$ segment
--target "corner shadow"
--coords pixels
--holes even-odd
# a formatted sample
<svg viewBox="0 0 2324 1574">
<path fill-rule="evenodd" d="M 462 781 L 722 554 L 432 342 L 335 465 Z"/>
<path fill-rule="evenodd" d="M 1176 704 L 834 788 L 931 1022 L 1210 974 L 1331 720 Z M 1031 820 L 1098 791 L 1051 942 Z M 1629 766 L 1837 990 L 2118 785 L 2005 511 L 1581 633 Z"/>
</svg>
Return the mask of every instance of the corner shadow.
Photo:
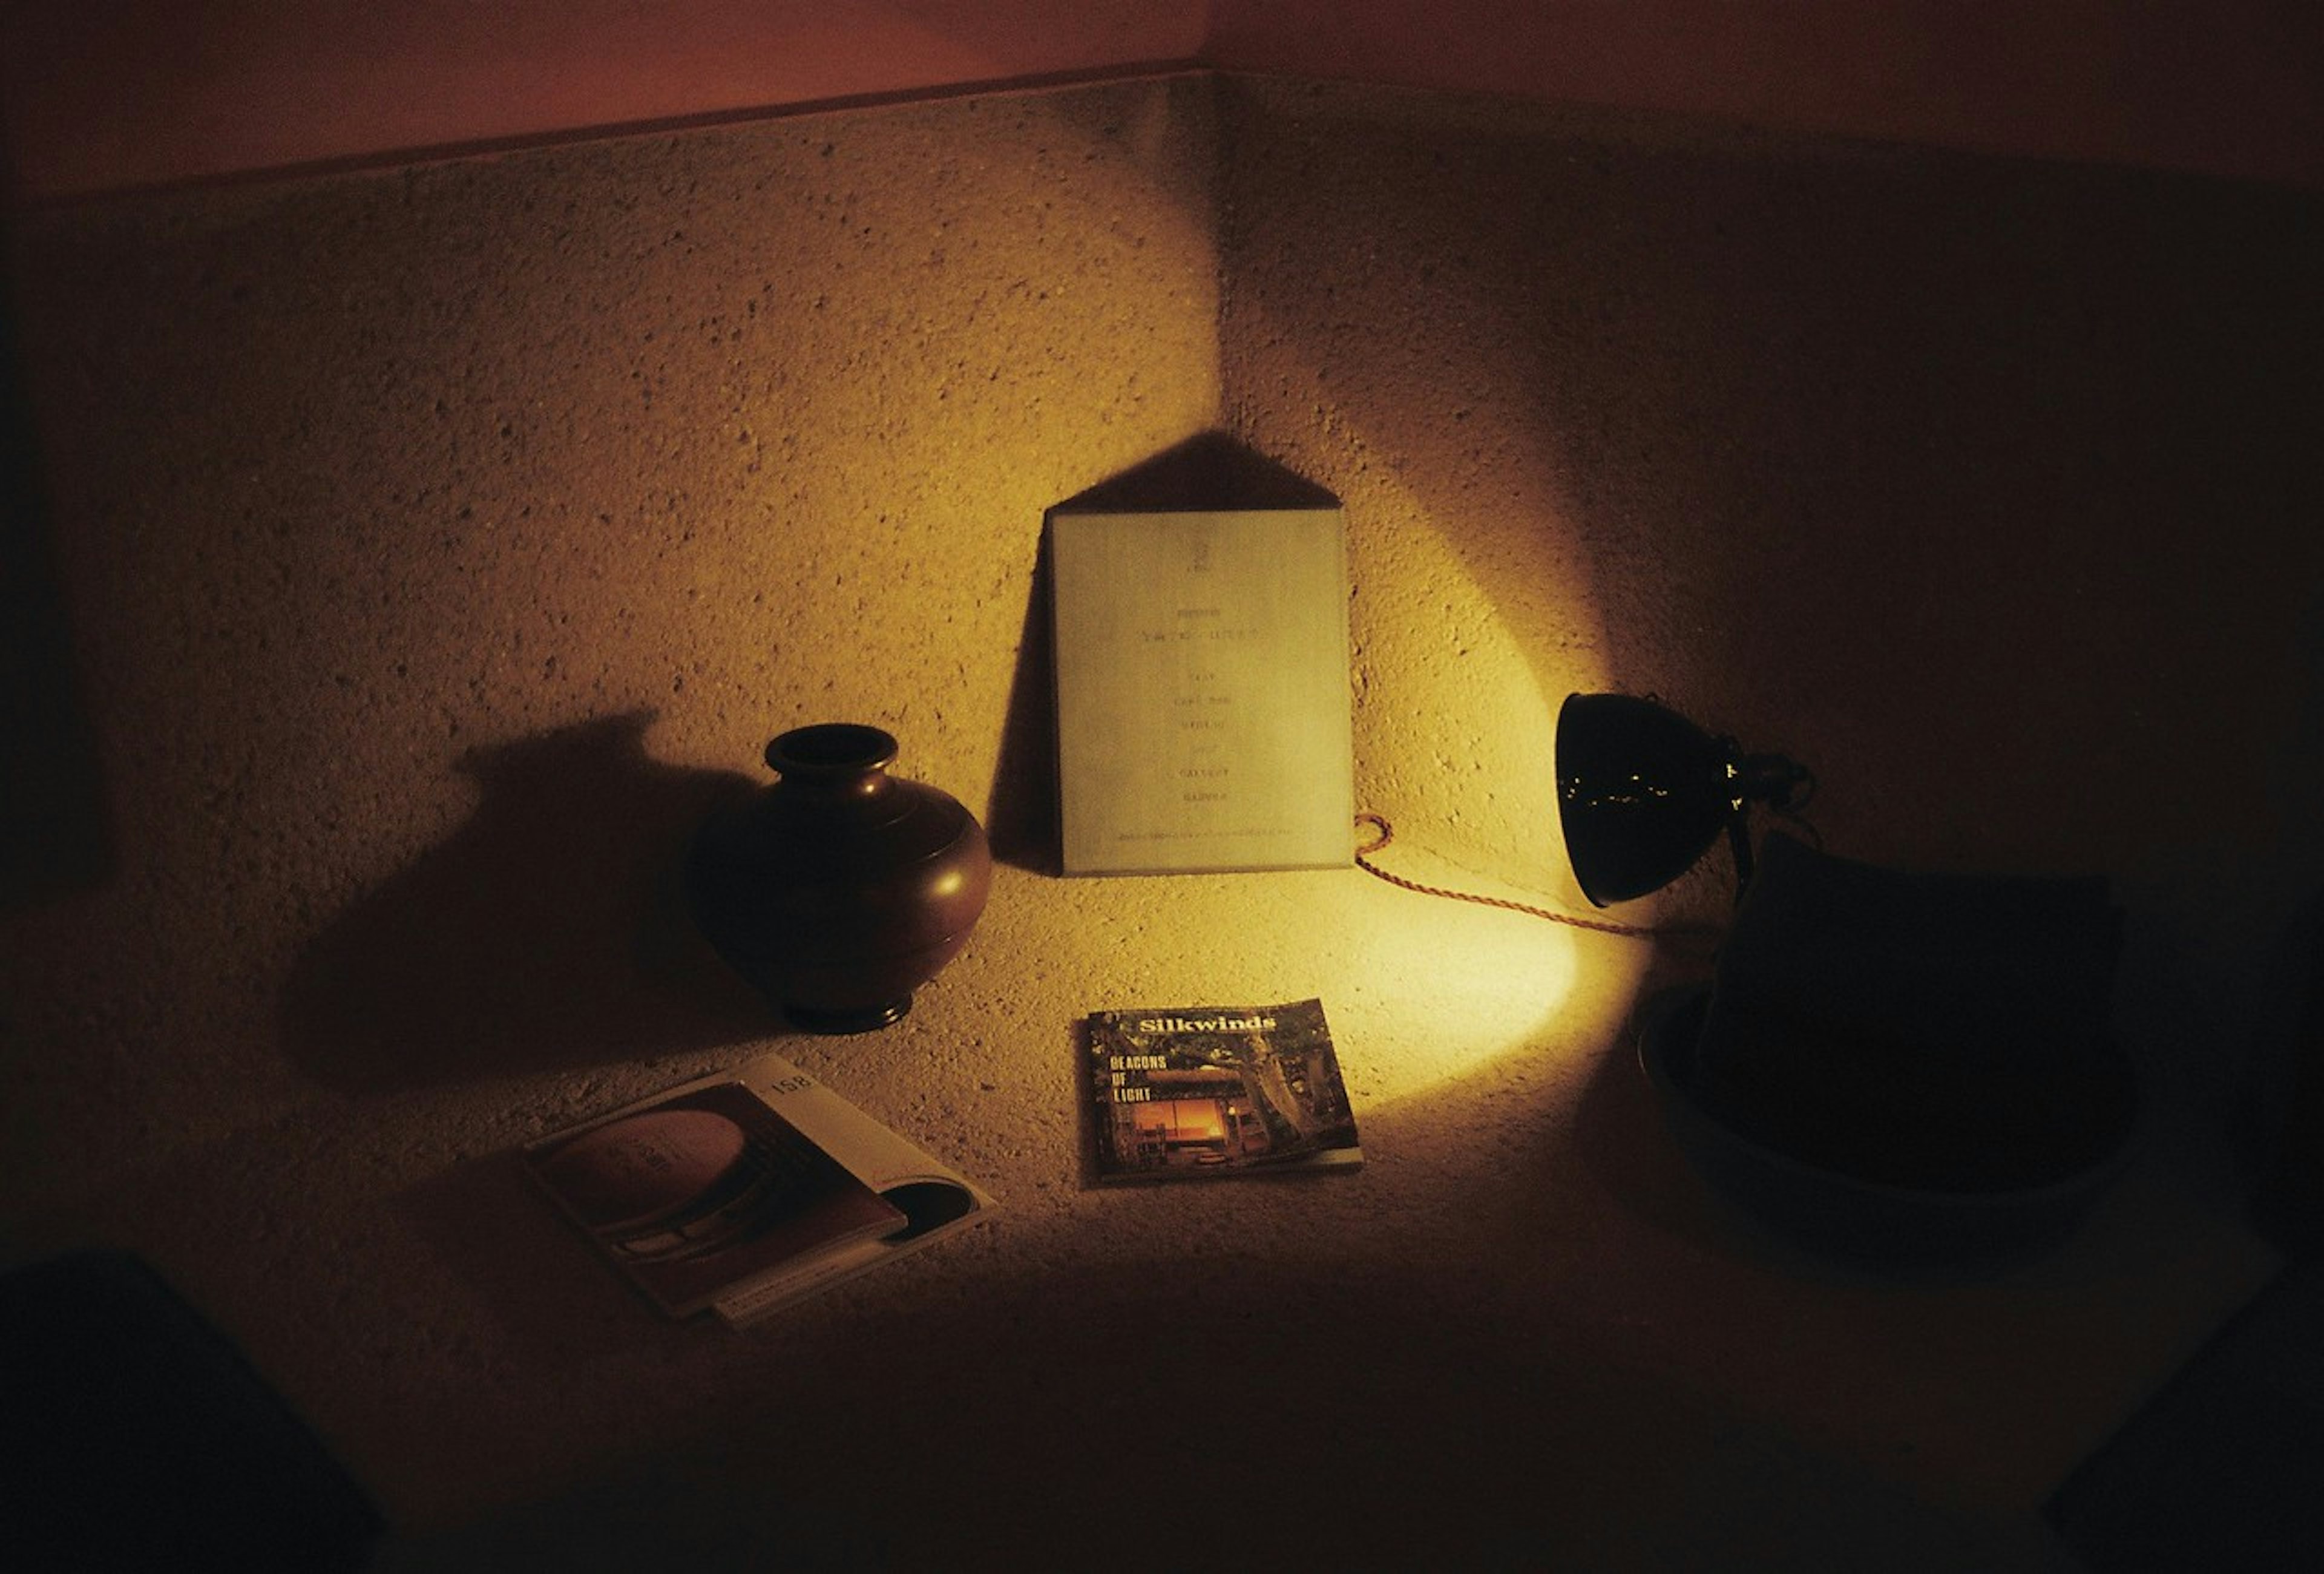
<svg viewBox="0 0 2324 1574">
<path fill-rule="evenodd" d="M 991 853 L 997 861 L 1034 872 L 1056 875 L 1061 866 L 1056 738 L 1054 640 L 1050 616 L 1052 574 L 1049 543 L 1046 529 L 1039 542 L 985 820 Z"/>
<path fill-rule="evenodd" d="M 73 649 L 71 620 L 53 545 L 54 515 L 28 378 L 20 347 L 15 302 L 5 279 L 0 281 L 0 911 L 13 911 L 110 883 L 117 862 L 107 788 Z M 14 228 L 0 213 L 0 254 L 13 254 Z"/>
<path fill-rule="evenodd" d="M 1120 513 L 1328 508 L 1340 506 L 1338 496 L 1254 450 L 1227 432 L 1214 430 L 1195 435 L 1052 507 L 1051 512 Z"/>
<path fill-rule="evenodd" d="M 1056 753 L 1055 647 L 1050 611 L 1054 581 L 1047 520 L 1059 513 L 1149 513 L 1332 508 L 1340 506 L 1335 494 L 1258 453 L 1226 433 L 1213 430 L 1192 437 L 1050 508 L 1045 519 L 985 823 L 995 859 L 1034 872 L 1057 874 L 1061 866 Z"/>
<path fill-rule="evenodd" d="M 669 767 L 650 759 L 642 743 L 652 713 L 639 711 L 471 751 L 457 763 L 483 794 L 473 816 L 452 837 L 350 906 L 311 942 L 294 964 L 284 995 L 284 1040 L 291 1059 L 323 1082 L 352 1091 L 379 1091 L 634 1059 L 716 1046 L 786 1031 L 779 1017 L 717 959 L 690 923 L 679 888 L 679 862 L 691 833 L 715 808 L 753 785 L 739 774 Z"/>
</svg>

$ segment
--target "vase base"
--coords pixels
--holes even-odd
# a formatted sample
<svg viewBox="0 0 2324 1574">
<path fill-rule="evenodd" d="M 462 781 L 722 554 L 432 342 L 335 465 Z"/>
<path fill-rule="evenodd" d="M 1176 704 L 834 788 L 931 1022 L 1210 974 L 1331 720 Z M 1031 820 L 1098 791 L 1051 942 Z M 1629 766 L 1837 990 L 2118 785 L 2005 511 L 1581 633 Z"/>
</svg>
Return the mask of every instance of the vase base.
<svg viewBox="0 0 2324 1574">
<path fill-rule="evenodd" d="M 892 1000 L 861 1008 L 834 1010 L 784 1004 L 780 1008 L 786 1018 L 799 1029 L 818 1035 L 837 1036 L 858 1034 L 881 1029 L 901 1020 L 911 1009 L 912 997 L 908 992 Z"/>
</svg>

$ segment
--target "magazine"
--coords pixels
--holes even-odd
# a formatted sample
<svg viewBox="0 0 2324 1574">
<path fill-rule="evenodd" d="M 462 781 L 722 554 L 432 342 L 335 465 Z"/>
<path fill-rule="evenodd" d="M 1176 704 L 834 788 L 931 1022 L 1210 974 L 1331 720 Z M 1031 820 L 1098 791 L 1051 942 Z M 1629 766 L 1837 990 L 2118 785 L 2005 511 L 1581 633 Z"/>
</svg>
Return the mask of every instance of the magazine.
<svg viewBox="0 0 2324 1574">
<path fill-rule="evenodd" d="M 726 1073 L 690 1082 L 530 1145 L 522 1152 L 528 1168 L 553 1200 L 636 1286 L 674 1317 L 710 1309 L 737 1327 L 949 1234 L 994 1205 L 990 1195 L 779 1055 L 766 1055 Z"/>
<path fill-rule="evenodd" d="M 1095 1178 L 1102 1183 L 1198 1178 L 1268 1172 L 1355 1167 L 1362 1163 L 1353 1115 L 1322 1004 L 1312 999 L 1266 1007 L 1181 1007 L 1097 1012 L 1088 1017 L 1088 1085 L 1095 1142 Z"/>
</svg>

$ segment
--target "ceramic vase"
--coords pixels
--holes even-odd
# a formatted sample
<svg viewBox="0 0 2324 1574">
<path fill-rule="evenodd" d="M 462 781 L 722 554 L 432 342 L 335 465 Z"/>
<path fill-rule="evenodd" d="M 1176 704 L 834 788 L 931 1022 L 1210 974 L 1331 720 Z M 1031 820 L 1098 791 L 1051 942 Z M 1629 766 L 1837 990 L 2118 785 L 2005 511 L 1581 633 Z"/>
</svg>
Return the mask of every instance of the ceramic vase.
<svg viewBox="0 0 2324 1574">
<path fill-rule="evenodd" d="M 687 861 L 686 887 L 696 922 L 718 953 L 800 1028 L 824 1034 L 861 1033 L 891 1025 L 910 1010 L 914 990 L 931 979 L 961 951 L 987 903 L 992 870 L 989 844 L 982 825 L 956 799 L 933 786 L 890 775 L 898 741 L 878 727 L 825 723 L 784 732 L 767 746 L 765 759 L 779 779 L 708 819 L 696 834 Z"/>
</svg>

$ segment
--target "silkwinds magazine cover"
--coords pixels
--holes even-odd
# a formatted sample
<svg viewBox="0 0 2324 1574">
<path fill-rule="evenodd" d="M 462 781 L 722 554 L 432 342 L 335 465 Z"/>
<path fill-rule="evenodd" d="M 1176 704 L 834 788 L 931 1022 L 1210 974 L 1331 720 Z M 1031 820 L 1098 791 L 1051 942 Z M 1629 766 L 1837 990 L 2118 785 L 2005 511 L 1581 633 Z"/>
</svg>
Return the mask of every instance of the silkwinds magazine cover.
<svg viewBox="0 0 2324 1574">
<path fill-rule="evenodd" d="M 1097 1012 L 1088 1018 L 1088 1072 L 1099 1182 L 1165 1180 L 1314 1168 L 1351 1168 L 1361 1164 L 1354 1118 L 1321 1001 L 1312 999 L 1268 1007 L 1185 1007 Z"/>
</svg>

